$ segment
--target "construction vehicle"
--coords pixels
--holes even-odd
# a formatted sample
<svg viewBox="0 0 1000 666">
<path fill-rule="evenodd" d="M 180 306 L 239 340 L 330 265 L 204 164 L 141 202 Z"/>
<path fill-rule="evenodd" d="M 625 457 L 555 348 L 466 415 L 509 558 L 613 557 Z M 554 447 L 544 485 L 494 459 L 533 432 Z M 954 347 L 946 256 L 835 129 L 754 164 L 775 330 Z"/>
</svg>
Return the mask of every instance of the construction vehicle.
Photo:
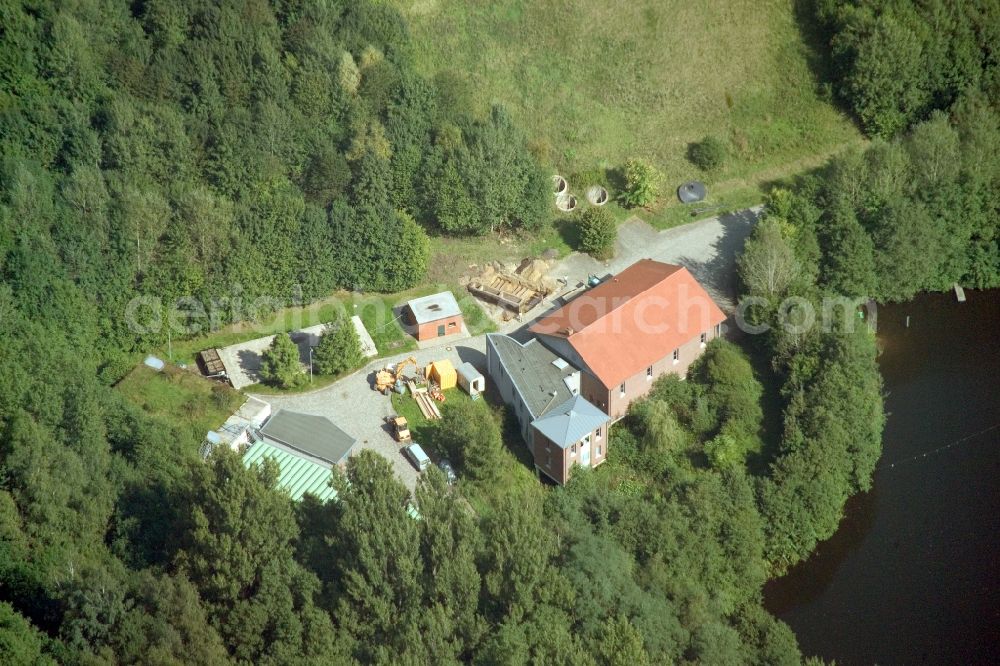
<svg viewBox="0 0 1000 666">
<path fill-rule="evenodd" d="M 403 369 L 408 365 L 413 365 L 416 370 L 418 361 L 412 356 L 401 361 L 394 366 L 388 366 L 376 373 L 375 389 L 387 395 L 392 389 L 401 394 L 405 392 L 405 379 L 402 373 Z"/>
<path fill-rule="evenodd" d="M 394 436 L 397 442 L 404 443 L 411 442 L 411 435 L 406 418 L 402 416 L 393 417 L 388 417 L 393 429 Z"/>
<path fill-rule="evenodd" d="M 391 390 L 395 383 L 395 377 L 393 373 L 387 369 L 377 371 L 376 375 L 375 384 L 375 389 L 384 394 L 387 394 Z"/>
</svg>

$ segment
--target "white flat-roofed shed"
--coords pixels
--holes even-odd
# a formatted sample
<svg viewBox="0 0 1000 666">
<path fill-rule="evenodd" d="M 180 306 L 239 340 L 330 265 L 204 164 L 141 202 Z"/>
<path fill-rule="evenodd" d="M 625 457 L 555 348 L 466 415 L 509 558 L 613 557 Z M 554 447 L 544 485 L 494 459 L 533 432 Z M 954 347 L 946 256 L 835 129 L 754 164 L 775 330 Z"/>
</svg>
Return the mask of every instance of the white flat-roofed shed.
<svg viewBox="0 0 1000 666">
<path fill-rule="evenodd" d="M 416 338 L 421 341 L 454 334 L 461 333 L 464 325 L 462 312 L 452 292 L 446 291 L 408 301 L 406 306 L 408 313 L 408 321 Z"/>
</svg>

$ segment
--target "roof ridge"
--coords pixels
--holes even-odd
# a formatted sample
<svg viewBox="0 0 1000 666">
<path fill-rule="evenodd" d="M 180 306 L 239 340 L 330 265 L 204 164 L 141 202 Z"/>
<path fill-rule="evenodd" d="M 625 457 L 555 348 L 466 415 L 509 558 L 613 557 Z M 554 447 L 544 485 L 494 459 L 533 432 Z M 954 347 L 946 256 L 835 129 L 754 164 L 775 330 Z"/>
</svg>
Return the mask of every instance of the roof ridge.
<svg viewBox="0 0 1000 666">
<path fill-rule="evenodd" d="M 677 264 L 669 264 L 665 262 L 658 262 L 650 258 L 647 258 L 639 261 L 648 261 L 656 263 L 660 263 L 670 266 L 676 266 L 678 270 L 673 271 L 639 291 L 623 299 L 620 304 L 611 309 L 599 317 L 579 331 L 574 331 L 565 337 L 569 340 L 578 333 L 581 333 L 594 326 L 622 308 L 635 299 L 643 295 L 652 290 L 675 275 L 687 270 L 683 265 Z M 626 271 L 640 263 L 638 262 L 629 267 Z M 617 282 L 618 276 L 614 276 L 612 280 Z"/>
</svg>

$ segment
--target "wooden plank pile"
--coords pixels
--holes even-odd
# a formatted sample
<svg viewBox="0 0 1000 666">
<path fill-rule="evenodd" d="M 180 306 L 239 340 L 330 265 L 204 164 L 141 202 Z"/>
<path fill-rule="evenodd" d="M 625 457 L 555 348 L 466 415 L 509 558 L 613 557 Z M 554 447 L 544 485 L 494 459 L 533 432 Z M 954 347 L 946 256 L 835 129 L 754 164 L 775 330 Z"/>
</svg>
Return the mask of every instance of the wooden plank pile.
<svg viewBox="0 0 1000 666">
<path fill-rule="evenodd" d="M 481 276 L 471 280 L 468 285 L 469 291 L 483 299 L 520 314 L 526 312 L 543 300 L 548 291 L 529 281 L 505 272 L 499 272 L 488 266 Z"/>
<path fill-rule="evenodd" d="M 427 391 L 426 387 L 417 387 L 413 381 L 409 381 L 408 385 L 410 392 L 417 404 L 423 416 L 429 420 L 441 419 L 442 417 L 440 410 L 436 402 L 430 396 Z"/>
</svg>

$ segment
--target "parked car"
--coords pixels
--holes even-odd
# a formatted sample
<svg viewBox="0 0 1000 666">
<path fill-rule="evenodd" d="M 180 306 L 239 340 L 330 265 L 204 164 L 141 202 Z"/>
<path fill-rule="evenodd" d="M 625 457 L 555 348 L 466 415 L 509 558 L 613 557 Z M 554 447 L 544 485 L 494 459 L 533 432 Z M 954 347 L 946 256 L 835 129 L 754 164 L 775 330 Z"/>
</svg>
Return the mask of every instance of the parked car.
<svg viewBox="0 0 1000 666">
<path fill-rule="evenodd" d="M 404 453 L 406 456 L 419 472 L 421 472 L 426 469 L 432 464 L 430 459 L 419 444 L 414 443 L 404 448 Z"/>
<path fill-rule="evenodd" d="M 446 459 L 442 459 L 438 464 L 439 469 L 445 474 L 448 485 L 454 485 L 457 481 L 457 476 L 451 463 Z"/>
</svg>

